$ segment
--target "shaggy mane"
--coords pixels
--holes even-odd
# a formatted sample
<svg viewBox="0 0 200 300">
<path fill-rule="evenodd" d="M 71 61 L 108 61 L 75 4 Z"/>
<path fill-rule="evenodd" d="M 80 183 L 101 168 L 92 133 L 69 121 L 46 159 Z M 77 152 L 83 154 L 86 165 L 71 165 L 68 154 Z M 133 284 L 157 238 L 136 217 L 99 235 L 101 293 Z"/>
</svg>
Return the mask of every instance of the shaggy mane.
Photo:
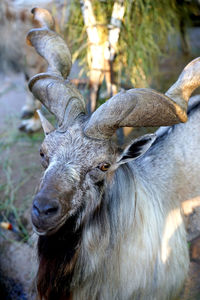
<svg viewBox="0 0 200 300">
<path fill-rule="evenodd" d="M 62 228 L 59 229 L 55 234 L 48 236 L 40 236 L 38 240 L 38 247 L 39 267 L 37 277 L 37 286 L 40 298 L 40 299 L 57 300 L 66 299 L 64 300 L 70 299 L 70 294 L 69 290 L 70 284 L 73 274 L 74 267 L 77 257 L 79 250 L 79 246 L 80 238 L 81 234 L 80 229 L 75 232 L 76 217 L 71 217 Z"/>
<path fill-rule="evenodd" d="M 108 258 L 105 253 L 110 252 L 124 231 L 130 220 L 129 215 L 133 217 L 132 210 L 130 210 L 130 204 L 123 203 L 123 199 L 133 199 L 130 195 L 133 191 L 133 173 L 128 164 L 120 167 L 115 173 L 112 181 L 109 185 L 106 181 L 104 184 L 105 189 L 101 196 L 101 201 L 96 199 L 86 200 L 89 202 L 91 201 L 96 202 L 96 207 L 93 203 L 93 209 L 87 217 L 83 217 L 84 226 L 82 223 L 77 230 L 78 214 L 83 213 L 79 211 L 77 215 L 68 219 L 65 225 L 54 234 L 49 236 L 40 236 L 38 242 L 38 246 L 39 268 L 37 278 L 37 286 L 40 299 L 57 300 L 64 300 L 70 299 L 70 286 L 76 287 L 87 278 L 93 275 L 98 267 L 103 268 Z M 94 280 L 101 281 L 102 279 L 93 277 Z M 135 209 L 135 204 L 133 200 L 132 208 Z M 99 192 L 94 196 L 99 197 Z M 125 219 L 129 221 L 124 222 Z"/>
</svg>

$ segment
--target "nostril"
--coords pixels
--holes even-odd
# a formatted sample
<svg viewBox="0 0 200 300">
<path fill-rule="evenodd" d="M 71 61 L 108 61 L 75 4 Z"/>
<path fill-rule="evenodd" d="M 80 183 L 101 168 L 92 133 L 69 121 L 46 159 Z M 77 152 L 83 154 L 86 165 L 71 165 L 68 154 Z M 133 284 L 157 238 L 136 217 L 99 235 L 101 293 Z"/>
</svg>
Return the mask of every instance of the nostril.
<svg viewBox="0 0 200 300">
<path fill-rule="evenodd" d="M 50 200 L 46 198 L 44 198 L 40 201 L 39 202 L 37 198 L 33 203 L 32 211 L 34 216 L 37 217 L 52 216 L 57 214 L 59 209 L 59 204 L 58 202 L 54 200 Z"/>
<path fill-rule="evenodd" d="M 54 206 L 56 205 L 52 206 L 49 205 L 45 206 L 44 211 L 44 213 L 47 215 L 51 215 L 56 214 L 58 210 L 58 206 Z"/>
<path fill-rule="evenodd" d="M 36 216 L 39 216 L 40 214 L 40 210 L 38 206 L 34 203 L 33 206 L 33 211 Z"/>
</svg>

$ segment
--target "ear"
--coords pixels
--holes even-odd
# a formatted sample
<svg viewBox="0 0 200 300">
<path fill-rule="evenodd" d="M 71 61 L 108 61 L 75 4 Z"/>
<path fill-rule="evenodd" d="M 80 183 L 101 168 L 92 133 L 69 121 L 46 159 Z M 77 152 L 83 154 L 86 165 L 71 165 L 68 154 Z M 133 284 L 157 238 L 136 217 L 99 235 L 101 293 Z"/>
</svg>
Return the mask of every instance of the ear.
<svg viewBox="0 0 200 300">
<path fill-rule="evenodd" d="M 156 139 L 156 135 L 154 134 L 147 134 L 134 140 L 131 144 L 127 146 L 117 161 L 118 164 L 123 164 L 136 159 L 145 153 L 151 146 L 155 140 Z"/>
<path fill-rule="evenodd" d="M 37 113 L 40 119 L 43 130 L 44 130 L 45 136 L 49 134 L 51 132 L 55 130 L 55 129 L 51 124 L 43 115 L 40 110 L 37 110 Z"/>
</svg>

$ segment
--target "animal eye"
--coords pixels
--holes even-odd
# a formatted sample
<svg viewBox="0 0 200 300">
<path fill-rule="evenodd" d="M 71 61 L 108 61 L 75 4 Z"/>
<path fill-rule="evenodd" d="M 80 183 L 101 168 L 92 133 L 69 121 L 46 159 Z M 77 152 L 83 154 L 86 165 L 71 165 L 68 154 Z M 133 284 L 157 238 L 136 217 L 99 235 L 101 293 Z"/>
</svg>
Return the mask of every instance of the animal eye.
<svg viewBox="0 0 200 300">
<path fill-rule="evenodd" d="M 46 169 L 48 167 L 49 161 L 49 160 L 46 156 L 42 150 L 40 150 L 41 163 L 44 168 Z"/>
<path fill-rule="evenodd" d="M 104 163 L 100 165 L 99 168 L 100 170 L 104 172 L 108 170 L 110 166 L 110 164 L 108 163 Z"/>
<path fill-rule="evenodd" d="M 40 151 L 40 155 L 43 159 L 45 155 L 44 154 L 41 149 Z"/>
</svg>

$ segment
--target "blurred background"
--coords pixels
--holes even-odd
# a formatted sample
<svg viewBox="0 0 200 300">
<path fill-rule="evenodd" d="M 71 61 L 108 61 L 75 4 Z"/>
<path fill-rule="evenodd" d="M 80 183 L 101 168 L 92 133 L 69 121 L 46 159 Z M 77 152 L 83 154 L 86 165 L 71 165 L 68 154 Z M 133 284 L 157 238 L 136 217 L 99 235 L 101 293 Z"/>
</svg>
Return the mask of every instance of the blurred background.
<svg viewBox="0 0 200 300">
<path fill-rule="evenodd" d="M 56 0 L 52 1 L 44 0 L 37 1 L 27 0 L 0 0 L 0 159 L 0 296 L 0 300 L 35 299 L 34 280 L 34 275 L 36 271 L 36 262 L 30 215 L 31 203 L 42 172 L 39 156 L 39 148 L 44 137 L 39 119 L 35 111 L 41 104 L 29 92 L 27 83 L 30 77 L 37 73 L 44 72 L 46 67 L 45 61 L 37 55 L 31 47 L 26 44 L 26 33 L 35 26 L 32 18 L 31 9 L 36 6 L 47 8 L 54 16 L 56 23 L 56 30 L 66 41 L 72 54 L 73 65 L 70 75 L 70 79 L 79 89 L 86 99 L 89 114 L 98 106 L 122 89 L 150 87 L 164 93 L 176 80 L 184 66 L 190 61 L 200 55 L 200 1 L 196 0 L 96 0 L 87 0 L 88 4 L 87 12 L 84 8 L 84 0 Z M 182 299 L 200 299 L 199 258 L 197 254 L 195 263 L 191 272 L 191 279 L 186 287 Z M 124 143 L 128 139 L 156 129 L 149 128 L 137 130 L 126 129 L 118 134 L 118 143 Z M 200 228 L 200 221 L 196 221 L 195 225 L 188 228 L 190 245 L 192 241 L 198 239 Z M 47 117 L 54 123 L 54 118 L 42 107 Z M 195 249 L 200 248 L 200 242 Z M 199 212 L 194 216 L 200 216 Z"/>
</svg>

